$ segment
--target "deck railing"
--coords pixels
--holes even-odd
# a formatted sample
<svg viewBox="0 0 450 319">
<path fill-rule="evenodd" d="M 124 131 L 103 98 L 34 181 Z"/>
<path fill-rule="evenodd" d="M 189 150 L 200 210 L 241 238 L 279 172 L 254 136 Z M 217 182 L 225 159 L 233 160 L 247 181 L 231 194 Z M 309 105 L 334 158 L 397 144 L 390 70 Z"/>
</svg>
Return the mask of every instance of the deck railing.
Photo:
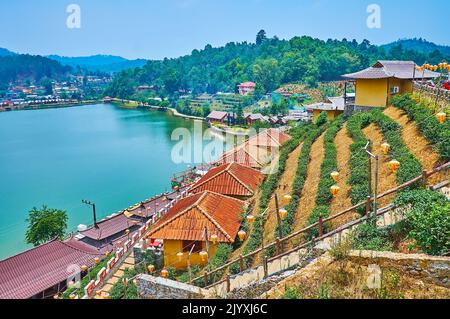
<svg viewBox="0 0 450 319">
<path fill-rule="evenodd" d="M 242 255 L 213 270 L 193 279 L 191 283 L 195 284 L 199 282 L 203 282 L 207 289 L 222 283 L 229 279 L 229 275 L 225 278 L 211 284 L 209 282 L 213 275 L 225 270 L 234 264 L 239 262 L 239 273 L 245 272 L 244 261 L 248 258 L 254 257 L 268 249 L 274 247 L 276 248 L 276 255 L 270 258 L 263 257 L 263 264 L 265 271 L 267 268 L 267 263 L 283 257 L 308 246 L 314 243 L 314 241 L 320 241 L 330 237 L 346 229 L 363 222 L 372 217 L 371 208 L 374 198 L 368 196 L 367 200 L 346 209 L 325 219 L 319 218 L 318 221 L 306 227 L 292 233 L 282 238 L 278 238 L 273 242 L 267 245 L 263 245 L 259 248 L 245 255 Z M 427 186 L 427 179 L 431 176 L 439 172 L 446 170 L 450 167 L 450 161 L 428 172 L 425 171 L 419 176 L 403 184 L 389 190 L 377 196 L 377 200 L 381 199 L 391 194 L 393 194 L 420 182 Z M 366 213 L 364 217 L 355 220 L 325 234 L 324 233 L 324 224 L 333 221 L 342 216 L 350 212 L 355 211 L 364 206 Z M 310 240 L 298 245 L 287 251 L 283 252 L 283 244 L 298 236 L 303 235 L 318 227 L 319 238 Z M 377 211 L 377 216 L 382 215 L 391 210 L 394 206 L 392 204 Z M 448 185 L 448 180 L 441 183 L 440 187 Z"/>
</svg>

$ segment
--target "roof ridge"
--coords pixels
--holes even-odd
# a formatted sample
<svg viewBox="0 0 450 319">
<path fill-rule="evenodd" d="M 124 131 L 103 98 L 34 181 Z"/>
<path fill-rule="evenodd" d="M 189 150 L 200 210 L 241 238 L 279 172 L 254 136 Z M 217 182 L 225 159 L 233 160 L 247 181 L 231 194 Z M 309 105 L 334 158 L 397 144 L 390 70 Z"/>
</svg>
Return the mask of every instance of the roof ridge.
<svg viewBox="0 0 450 319">
<path fill-rule="evenodd" d="M 68 247 L 72 248 L 73 249 L 87 254 L 96 255 L 103 255 L 102 253 L 98 252 L 89 252 L 80 248 L 72 246 L 69 242 L 63 241 L 61 241 L 61 243 Z M 72 239 L 73 238 L 72 234 L 71 237 L 68 239 Z M 94 246 L 93 249 L 95 249 Z"/>
<path fill-rule="evenodd" d="M 199 205 L 197 207 L 202 214 L 212 223 L 227 237 L 230 241 L 234 241 L 231 237 L 215 220 Z M 205 239 L 205 241 L 208 241 L 208 239 Z"/>
<path fill-rule="evenodd" d="M 0 260 L 0 264 L 2 262 L 4 262 L 15 257 L 22 255 L 28 252 L 39 248 L 49 244 L 55 241 L 62 241 L 57 238 L 55 236 L 55 238 L 51 240 L 41 244 L 37 246 L 32 247 L 28 249 L 17 253 L 2 260 Z"/>
<path fill-rule="evenodd" d="M 246 184 L 233 173 L 232 171 L 228 171 L 231 176 L 240 184 L 246 188 L 250 193 L 253 193 L 253 190 Z"/>
</svg>

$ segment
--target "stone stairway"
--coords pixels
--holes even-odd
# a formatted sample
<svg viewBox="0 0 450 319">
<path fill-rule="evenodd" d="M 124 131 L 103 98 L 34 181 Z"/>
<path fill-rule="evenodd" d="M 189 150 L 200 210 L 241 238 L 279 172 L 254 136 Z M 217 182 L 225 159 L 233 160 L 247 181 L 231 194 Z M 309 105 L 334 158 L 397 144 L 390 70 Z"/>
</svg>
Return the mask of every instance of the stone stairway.
<svg viewBox="0 0 450 319">
<path fill-rule="evenodd" d="M 121 265 L 117 271 L 111 276 L 105 284 L 102 289 L 103 292 L 107 292 L 109 293 L 114 284 L 120 280 L 121 280 L 122 276 L 124 275 L 125 269 L 129 269 L 134 268 L 135 265 L 134 252 L 131 252 L 131 253 L 125 260 Z"/>
</svg>

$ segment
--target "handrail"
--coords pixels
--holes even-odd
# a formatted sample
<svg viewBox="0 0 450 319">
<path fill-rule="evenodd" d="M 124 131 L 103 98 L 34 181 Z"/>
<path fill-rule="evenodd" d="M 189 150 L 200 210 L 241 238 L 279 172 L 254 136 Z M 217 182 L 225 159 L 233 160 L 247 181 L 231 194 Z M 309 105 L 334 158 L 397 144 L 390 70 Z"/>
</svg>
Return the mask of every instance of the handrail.
<svg viewBox="0 0 450 319">
<path fill-rule="evenodd" d="M 318 221 L 310 225 L 269 244 L 259 248 L 245 255 L 241 255 L 240 257 L 228 262 L 220 267 L 206 273 L 208 276 L 222 270 L 243 259 L 254 256 L 262 251 L 279 243 L 283 243 L 288 240 L 320 225 Z M 428 172 L 424 171 L 422 175 L 418 176 L 407 182 L 378 195 L 376 198 L 380 199 L 384 197 L 408 187 L 435 174 L 450 167 L 450 161 Z M 365 201 L 355 205 L 342 211 L 323 220 L 322 223 L 328 222 L 337 218 L 344 214 L 362 207 L 368 203 L 366 202 L 371 202 L 375 199 L 372 197 Z M 192 280 L 193 283 L 204 278 L 206 276 L 202 275 Z M 319 238 L 327 238 L 327 236 L 343 227 L 341 227 L 329 233 Z M 274 260 L 287 253 L 283 253 L 273 257 L 269 260 Z M 365 216 L 361 218 L 366 220 L 369 216 Z M 296 251 L 301 248 L 295 247 Z M 379 210 L 383 212 L 383 209 Z M 361 220 L 358 219 L 354 221 Z"/>
</svg>

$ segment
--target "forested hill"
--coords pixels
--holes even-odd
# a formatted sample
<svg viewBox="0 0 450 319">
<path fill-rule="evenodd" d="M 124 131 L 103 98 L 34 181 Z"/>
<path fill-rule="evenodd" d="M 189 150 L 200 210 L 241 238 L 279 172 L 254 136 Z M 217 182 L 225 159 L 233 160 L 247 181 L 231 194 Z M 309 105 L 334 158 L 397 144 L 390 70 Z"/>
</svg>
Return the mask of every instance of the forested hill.
<svg viewBox="0 0 450 319">
<path fill-rule="evenodd" d="M 67 75 L 71 70 L 71 68 L 67 66 L 63 66 L 59 63 L 50 59 L 40 56 L 16 54 L 14 55 L 0 56 L 0 84 L 5 84 L 13 81 L 22 80 L 26 80 L 39 81 L 45 78 L 54 79 L 59 79 Z"/>
<path fill-rule="evenodd" d="M 389 50 L 393 47 L 401 45 L 404 50 L 414 50 L 419 52 L 428 54 L 438 50 L 442 54 L 446 55 L 450 55 L 450 46 L 440 45 L 427 41 L 421 38 L 415 38 L 413 39 L 403 39 L 381 46 L 387 50 Z"/>
<path fill-rule="evenodd" d="M 237 83 L 244 81 L 254 81 L 262 85 L 261 90 L 270 91 L 284 83 L 301 81 L 313 85 L 319 81 L 338 80 L 340 75 L 367 67 L 379 59 L 390 59 L 413 60 L 420 64 L 425 62 L 432 63 L 441 62 L 443 58 L 442 54 L 433 52 L 428 54 L 410 50 L 405 50 L 400 46 L 394 46 L 388 51 L 380 47 L 372 45 L 366 39 L 362 42 L 342 40 L 331 40 L 325 41 L 305 36 L 301 37 L 295 37 L 289 40 L 281 40 L 277 38 L 266 38 L 264 32 L 259 32 L 256 43 L 229 43 L 223 47 L 215 48 L 208 45 L 201 51 L 195 50 L 189 55 L 174 59 L 167 59 L 160 61 L 150 61 L 143 67 L 125 71 L 119 73 L 106 93 L 111 96 L 126 98 L 133 94 L 133 88 L 139 85 L 154 85 L 163 89 L 160 94 L 171 95 L 180 90 L 192 90 L 194 94 L 202 92 L 234 91 Z"/>
</svg>

